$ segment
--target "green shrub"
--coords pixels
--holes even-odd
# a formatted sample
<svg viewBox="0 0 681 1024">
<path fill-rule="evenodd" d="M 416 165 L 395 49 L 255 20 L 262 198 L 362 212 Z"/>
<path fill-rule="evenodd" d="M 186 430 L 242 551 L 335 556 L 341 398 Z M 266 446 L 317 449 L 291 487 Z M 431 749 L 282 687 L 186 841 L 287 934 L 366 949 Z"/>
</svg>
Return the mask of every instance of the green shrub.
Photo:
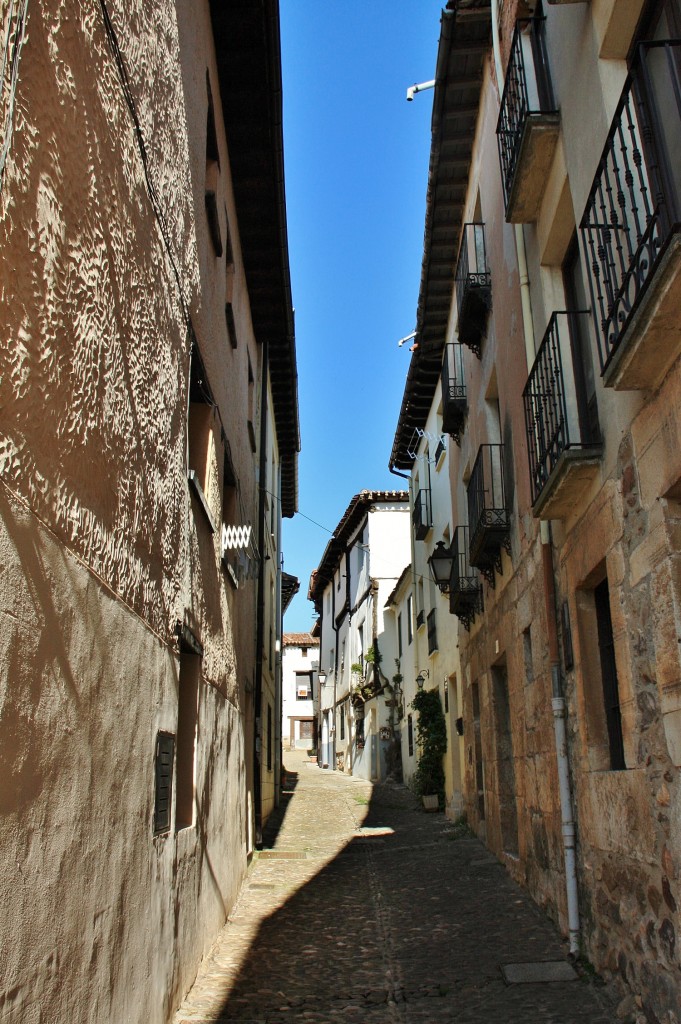
<svg viewBox="0 0 681 1024">
<path fill-rule="evenodd" d="M 438 690 L 419 690 L 410 705 L 419 715 L 416 728 L 416 737 L 420 752 L 417 767 L 413 777 L 413 788 L 417 795 L 437 794 L 444 805 L 444 773 L 443 758 L 447 748 L 446 724 Z"/>
</svg>

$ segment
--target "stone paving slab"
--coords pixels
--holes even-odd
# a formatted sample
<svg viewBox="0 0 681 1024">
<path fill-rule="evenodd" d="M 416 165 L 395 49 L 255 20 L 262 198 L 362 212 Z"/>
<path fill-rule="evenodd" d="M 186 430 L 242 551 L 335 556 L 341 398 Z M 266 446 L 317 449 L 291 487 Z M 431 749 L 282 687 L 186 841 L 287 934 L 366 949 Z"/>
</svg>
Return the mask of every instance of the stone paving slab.
<svg viewBox="0 0 681 1024">
<path fill-rule="evenodd" d="M 175 1017 L 175 1024 L 398 1024 L 619 1024 L 612 993 L 582 973 L 575 982 L 564 944 L 547 919 L 480 842 L 439 815 L 425 814 L 405 787 L 377 786 L 309 765 L 294 751 L 285 758 L 290 778 L 296 782 L 275 835 L 275 821 L 265 830 L 267 848 L 256 857 L 229 920 L 200 968 L 198 979 Z M 501 972 L 544 964 L 547 971 L 558 962 L 574 980 L 542 981 L 527 975 L 523 984 L 508 984 Z"/>
</svg>

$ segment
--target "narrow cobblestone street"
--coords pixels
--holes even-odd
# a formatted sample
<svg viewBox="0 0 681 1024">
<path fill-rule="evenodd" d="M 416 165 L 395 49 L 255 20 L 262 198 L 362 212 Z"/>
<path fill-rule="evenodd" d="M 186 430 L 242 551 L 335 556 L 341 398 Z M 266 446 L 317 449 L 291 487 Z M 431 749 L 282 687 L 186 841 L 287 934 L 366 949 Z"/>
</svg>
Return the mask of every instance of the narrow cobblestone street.
<svg viewBox="0 0 681 1024">
<path fill-rule="evenodd" d="M 509 964 L 550 964 L 570 978 L 565 946 L 550 923 L 479 841 L 464 834 L 441 815 L 426 815 L 404 787 L 378 786 L 308 765 L 299 753 L 285 754 L 288 780 L 286 801 L 249 873 L 237 903 L 174 1021 L 178 1024 L 226 1021 L 242 1024 L 282 1024 L 288 1022 L 383 1024 L 389 1022 L 523 1022 L 607 1024 L 617 1019 L 609 990 L 580 975 L 564 981 L 513 981 L 502 972 Z"/>
</svg>

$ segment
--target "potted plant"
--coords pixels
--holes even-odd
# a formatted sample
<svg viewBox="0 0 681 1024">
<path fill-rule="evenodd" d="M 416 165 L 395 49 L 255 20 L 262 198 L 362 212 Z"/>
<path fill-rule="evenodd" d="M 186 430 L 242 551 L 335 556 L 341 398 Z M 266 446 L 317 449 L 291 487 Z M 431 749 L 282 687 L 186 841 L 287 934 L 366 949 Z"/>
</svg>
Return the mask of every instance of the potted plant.
<svg viewBox="0 0 681 1024">
<path fill-rule="evenodd" d="M 420 752 L 412 784 L 415 792 L 422 797 L 424 807 L 428 810 L 437 810 L 442 802 L 444 806 L 444 775 L 443 758 L 447 748 L 446 725 L 438 690 L 420 690 L 415 696 L 411 704 L 411 708 L 418 712 L 416 736 Z"/>
</svg>

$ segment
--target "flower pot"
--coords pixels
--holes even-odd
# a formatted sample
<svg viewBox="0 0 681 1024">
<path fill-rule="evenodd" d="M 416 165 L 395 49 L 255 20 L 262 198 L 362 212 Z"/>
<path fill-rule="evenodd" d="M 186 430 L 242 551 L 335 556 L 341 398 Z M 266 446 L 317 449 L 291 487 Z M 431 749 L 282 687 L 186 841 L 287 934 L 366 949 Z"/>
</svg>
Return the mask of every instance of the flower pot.
<svg viewBox="0 0 681 1024">
<path fill-rule="evenodd" d="M 426 795 L 422 795 L 423 806 L 426 811 L 437 811 L 439 808 L 439 798 L 437 794 L 430 794 Z"/>
</svg>

